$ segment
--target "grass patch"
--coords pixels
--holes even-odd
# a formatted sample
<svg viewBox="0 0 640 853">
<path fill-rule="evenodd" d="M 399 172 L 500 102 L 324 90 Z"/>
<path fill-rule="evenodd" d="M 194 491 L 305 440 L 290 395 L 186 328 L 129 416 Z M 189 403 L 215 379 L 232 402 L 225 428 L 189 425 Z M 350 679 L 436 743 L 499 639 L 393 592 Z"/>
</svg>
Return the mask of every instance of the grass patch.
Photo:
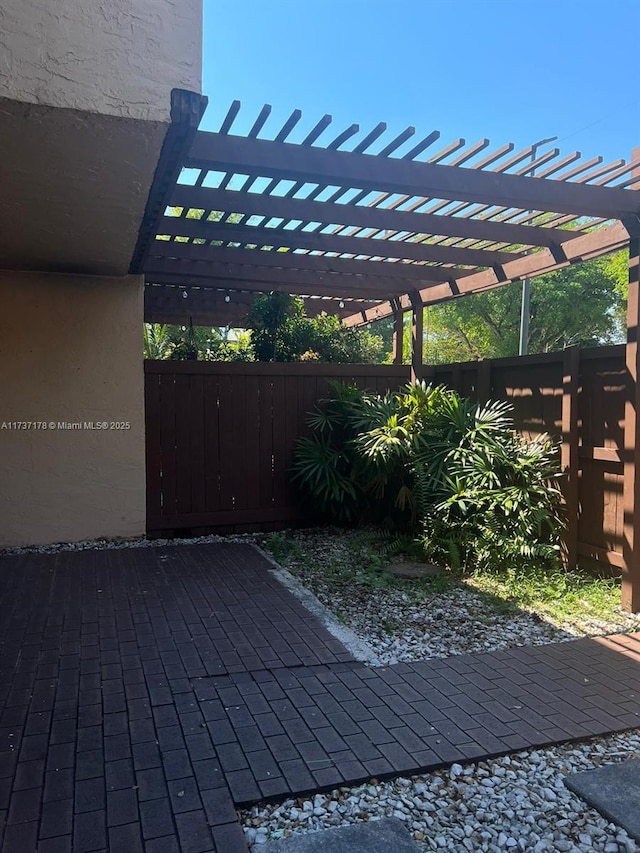
<svg viewBox="0 0 640 853">
<path fill-rule="evenodd" d="M 594 622 L 608 622 L 621 616 L 621 589 L 619 580 L 608 577 L 596 576 L 584 570 L 567 571 L 558 567 L 540 566 L 498 573 L 477 573 L 465 579 L 466 584 L 479 591 L 494 596 L 560 625 L 570 625 L 579 628 Z"/>
<path fill-rule="evenodd" d="M 438 596 L 460 589 L 472 590 L 482 596 L 483 604 L 474 618 L 479 622 L 490 621 L 491 613 L 505 615 L 524 610 L 573 633 L 593 634 L 640 629 L 640 618 L 624 613 L 621 608 L 621 588 L 619 579 L 595 575 L 585 570 L 566 571 L 560 567 L 541 565 L 511 570 L 481 571 L 471 574 L 452 571 L 411 581 L 403 580 L 385 571 L 389 562 L 399 557 L 414 560 L 419 558 L 415 542 L 401 538 L 390 540 L 374 530 L 347 531 L 337 528 L 326 528 L 320 531 L 304 531 L 288 534 L 273 534 L 264 543 L 275 559 L 340 612 L 340 602 L 360 598 L 368 590 L 401 591 L 408 604 L 426 606 Z M 394 620 L 383 619 L 379 625 L 385 633 L 391 634 L 403 627 Z"/>
</svg>

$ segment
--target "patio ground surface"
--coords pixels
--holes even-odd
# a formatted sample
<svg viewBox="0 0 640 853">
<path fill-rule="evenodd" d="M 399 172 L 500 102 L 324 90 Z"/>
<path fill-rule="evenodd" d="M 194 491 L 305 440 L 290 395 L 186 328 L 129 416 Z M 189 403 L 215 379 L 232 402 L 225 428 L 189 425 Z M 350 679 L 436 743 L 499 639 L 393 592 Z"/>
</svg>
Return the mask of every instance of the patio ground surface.
<svg viewBox="0 0 640 853">
<path fill-rule="evenodd" d="M 7 556 L 0 559 L 0 821 L 3 853 L 122 853 L 239 853 L 247 849 L 234 807 L 388 776 L 414 774 L 446 765 L 640 726 L 640 635 L 625 635 L 372 668 L 357 662 L 275 578 L 266 559 L 250 545 L 209 545 L 93 550 Z"/>
</svg>

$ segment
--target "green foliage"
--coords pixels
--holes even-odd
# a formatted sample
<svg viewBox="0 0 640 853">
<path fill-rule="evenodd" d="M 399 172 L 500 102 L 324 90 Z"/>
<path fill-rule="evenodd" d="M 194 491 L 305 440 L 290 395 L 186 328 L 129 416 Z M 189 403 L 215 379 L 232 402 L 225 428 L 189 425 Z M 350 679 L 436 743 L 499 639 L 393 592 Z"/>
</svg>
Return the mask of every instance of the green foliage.
<svg viewBox="0 0 640 853">
<path fill-rule="evenodd" d="M 209 327 L 150 324 L 145 323 L 143 328 L 144 346 L 144 358 L 180 360 L 194 358 L 205 361 L 253 361 L 253 354 L 250 337 L 247 333 L 236 332 L 234 341 L 228 339 L 229 330 Z"/>
<path fill-rule="evenodd" d="M 570 345 L 591 346 L 619 342 L 624 324 L 624 304 L 627 278 L 625 253 L 621 252 L 559 270 L 531 280 L 529 352 L 538 353 L 562 349 Z M 517 355 L 518 347 L 522 284 L 518 282 L 486 293 L 476 294 L 427 308 L 425 312 L 425 363 L 445 363 Z"/>
<path fill-rule="evenodd" d="M 170 327 L 165 324 L 149 324 L 145 323 L 143 326 L 143 335 L 144 359 L 150 359 L 159 360 L 168 358 L 173 344 L 170 333 Z"/>
<path fill-rule="evenodd" d="M 273 533 L 268 539 L 266 543 L 267 550 L 271 553 L 275 561 L 283 565 L 291 559 L 299 558 L 302 553 L 302 549 L 296 540 L 281 533 Z"/>
<path fill-rule="evenodd" d="M 610 626 L 614 620 L 619 619 L 621 604 L 620 579 L 607 576 L 599 576 L 580 568 L 568 571 L 553 565 L 536 565 L 523 568 L 513 568 L 500 572 L 477 572 L 467 579 L 468 584 L 481 592 L 536 614 L 559 625 L 576 628 L 584 632 L 586 626 L 590 633 L 598 622 L 604 622 Z M 629 630 L 626 624 L 621 620 L 619 630 Z"/>
<path fill-rule="evenodd" d="M 367 330 L 351 329 L 344 326 L 337 316 L 322 314 L 314 318 L 305 317 L 303 300 L 282 292 L 275 292 L 259 297 L 252 306 L 247 316 L 247 327 L 251 331 L 256 360 L 277 362 L 314 361 L 332 363 L 370 363 L 375 361 L 382 349 L 382 341 Z"/>
<path fill-rule="evenodd" d="M 333 385 L 331 398 L 322 402 L 308 420 L 315 435 L 299 440 L 292 477 L 313 508 L 329 521 L 383 524 L 398 531 L 422 531 L 422 541 L 426 554 L 459 570 L 474 566 L 522 565 L 537 560 L 557 561 L 561 526 L 561 496 L 556 482 L 558 474 L 557 448 L 546 435 L 530 442 L 514 433 L 510 406 L 505 403 L 474 404 L 442 386 L 433 387 L 420 382 L 392 395 L 372 395 L 350 386 Z"/>
</svg>

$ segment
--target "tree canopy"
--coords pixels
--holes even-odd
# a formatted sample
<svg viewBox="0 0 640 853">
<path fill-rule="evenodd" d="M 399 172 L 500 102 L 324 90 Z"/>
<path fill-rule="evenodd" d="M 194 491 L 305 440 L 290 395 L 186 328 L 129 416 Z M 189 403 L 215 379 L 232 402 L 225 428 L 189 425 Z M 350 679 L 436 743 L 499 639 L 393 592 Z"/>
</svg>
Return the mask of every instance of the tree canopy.
<svg viewBox="0 0 640 853">
<path fill-rule="evenodd" d="M 539 353 L 562 349 L 571 345 L 594 346 L 624 341 L 626 295 L 627 291 L 627 256 L 624 251 L 613 255 L 577 264 L 531 280 L 529 346 L 529 353 Z M 446 363 L 517 355 L 518 349 L 522 290 L 522 283 L 518 282 L 487 292 L 463 297 L 424 309 L 424 363 Z M 389 350 L 393 321 L 388 319 L 373 325 L 374 331 L 384 337 L 388 361 L 391 357 Z M 404 360 L 409 361 L 410 345 L 410 329 L 405 322 Z"/>
<path fill-rule="evenodd" d="M 368 330 L 346 328 L 337 316 L 322 314 L 313 318 L 306 317 L 302 300 L 285 293 L 276 292 L 260 296 L 251 307 L 247 320 L 247 328 L 251 330 L 251 338 L 256 360 L 277 362 L 312 361 L 335 363 L 370 363 L 379 360 L 383 347 L 382 339 Z"/>
</svg>

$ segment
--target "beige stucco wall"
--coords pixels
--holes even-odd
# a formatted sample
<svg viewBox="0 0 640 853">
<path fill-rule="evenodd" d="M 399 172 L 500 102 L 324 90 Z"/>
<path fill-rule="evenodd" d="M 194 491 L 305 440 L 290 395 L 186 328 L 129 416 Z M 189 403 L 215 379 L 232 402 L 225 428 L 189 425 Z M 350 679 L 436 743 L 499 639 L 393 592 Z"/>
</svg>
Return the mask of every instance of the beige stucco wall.
<svg viewBox="0 0 640 853">
<path fill-rule="evenodd" d="M 100 537 L 134 536 L 145 533 L 145 495 L 142 343 L 143 287 L 141 276 L 121 279 L 11 272 L 0 273 L 0 546 L 75 541 Z M 2 429 L 3 423 L 17 421 L 71 422 L 131 422 L 130 430 Z"/>
<path fill-rule="evenodd" d="M 202 0 L 50 0 L 4 0 L 0 5 L 0 97 L 33 103 L 146 120 L 163 121 L 168 120 L 171 88 L 181 88 L 200 92 L 201 85 Z"/>
</svg>

